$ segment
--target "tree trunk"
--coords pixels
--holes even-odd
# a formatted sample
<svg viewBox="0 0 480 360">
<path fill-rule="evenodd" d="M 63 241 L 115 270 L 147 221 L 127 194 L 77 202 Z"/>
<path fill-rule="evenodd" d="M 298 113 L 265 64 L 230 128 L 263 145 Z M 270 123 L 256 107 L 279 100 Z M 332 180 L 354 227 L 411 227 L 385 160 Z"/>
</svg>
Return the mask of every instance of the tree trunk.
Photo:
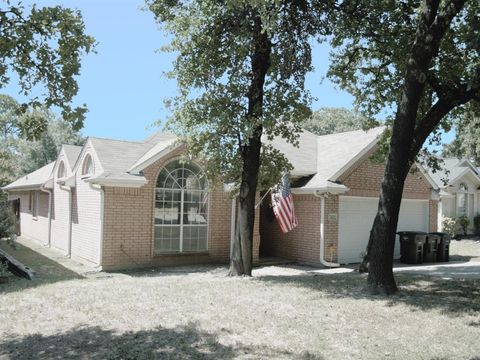
<svg viewBox="0 0 480 360">
<path fill-rule="evenodd" d="M 369 247 L 367 252 L 369 261 L 367 282 L 370 288 L 373 292 L 380 292 L 388 294 L 396 292 L 397 288 L 393 274 L 393 264 L 394 246 L 398 219 L 402 196 L 404 183 L 410 167 L 409 158 L 409 153 L 402 150 L 411 145 L 412 138 L 409 134 L 414 132 L 412 126 L 401 126 L 401 122 L 395 122 L 393 131 L 392 140 L 395 134 L 400 141 L 392 142 L 386 166 L 384 178 L 381 188 L 378 211 L 374 221 L 369 241 Z"/>
<path fill-rule="evenodd" d="M 396 292 L 397 288 L 393 274 L 393 257 L 396 231 L 404 184 L 407 175 L 414 159 L 419 151 L 412 153 L 413 144 L 416 143 L 415 132 L 419 104 L 424 93 L 426 77 L 428 70 L 433 58 L 437 55 L 440 43 L 452 20 L 462 7 L 465 0 L 452 0 L 450 4 L 439 12 L 439 1 L 427 2 L 423 4 L 415 37 L 409 56 L 405 76 L 404 85 L 400 94 L 393 126 L 389 152 L 380 194 L 379 205 L 370 236 L 366 254 L 359 270 L 364 270 L 368 265 L 368 277 L 367 282 L 371 290 L 388 294 Z"/>
<path fill-rule="evenodd" d="M 231 260 L 230 271 L 230 275 L 244 275 L 251 276 L 253 259 L 253 238 L 255 214 L 255 204 L 258 173 L 260 162 L 261 139 L 255 141 L 255 144 L 250 144 L 249 151 L 244 158 L 242 176 L 242 182 L 238 199 L 238 210 L 236 224 L 235 235 Z"/>
<path fill-rule="evenodd" d="M 240 190 L 238 198 L 239 202 L 233 248 L 230 264 L 229 275 L 244 275 L 251 276 L 253 259 L 253 238 L 255 214 L 255 203 L 257 188 L 257 183 L 260 165 L 261 139 L 263 128 L 261 124 L 261 118 L 263 114 L 263 102 L 265 78 L 270 66 L 271 42 L 267 33 L 262 31 L 262 24 L 260 16 L 255 16 L 252 37 L 254 51 L 251 57 L 252 76 L 248 96 L 248 110 L 246 116 L 250 119 L 252 126 L 252 134 L 241 147 L 242 169 Z"/>
</svg>

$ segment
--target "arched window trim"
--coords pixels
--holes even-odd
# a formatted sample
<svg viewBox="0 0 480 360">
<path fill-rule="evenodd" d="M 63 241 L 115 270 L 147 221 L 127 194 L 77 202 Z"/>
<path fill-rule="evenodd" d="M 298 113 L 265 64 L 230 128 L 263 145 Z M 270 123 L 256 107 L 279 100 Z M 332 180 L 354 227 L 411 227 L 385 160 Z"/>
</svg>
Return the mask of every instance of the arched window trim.
<svg viewBox="0 0 480 360">
<path fill-rule="evenodd" d="M 459 190 L 457 191 L 462 192 L 466 193 L 470 191 L 469 190 L 468 187 L 466 183 L 463 182 L 459 184 Z"/>
<path fill-rule="evenodd" d="M 93 175 L 95 170 L 94 165 L 93 156 L 92 158 L 91 154 L 87 154 L 84 159 L 82 165 L 82 173 L 81 173 L 83 177 L 87 177 Z"/>
<path fill-rule="evenodd" d="M 57 178 L 61 179 L 66 177 L 67 175 L 66 171 L 65 162 L 62 160 L 59 165 L 58 168 L 57 174 Z"/>
<path fill-rule="evenodd" d="M 463 182 L 459 184 L 459 186 L 456 198 L 456 210 L 457 216 L 463 215 L 467 215 L 468 211 L 469 202 L 468 195 L 469 194 L 468 187 L 466 183 Z"/>
<path fill-rule="evenodd" d="M 202 167 L 194 161 L 184 162 L 181 157 L 176 157 L 171 159 L 161 167 L 157 174 L 155 182 L 154 225 L 154 238 L 153 255 L 159 255 L 177 253 L 200 253 L 208 251 L 208 232 L 210 223 L 209 219 L 210 209 L 210 199 L 208 179 Z M 178 239 L 178 249 L 166 249 L 161 242 L 166 238 L 159 237 L 157 232 L 161 229 L 173 228 L 178 227 L 178 237 L 174 239 L 169 239 L 173 242 Z M 188 210 L 184 207 L 192 203 L 192 198 L 187 199 L 191 193 L 197 193 L 201 199 L 207 199 L 203 204 L 202 212 L 200 209 L 202 206 L 198 200 L 199 212 L 191 212 L 196 206 Z M 185 170 L 190 174 L 194 174 L 197 178 L 193 180 L 192 188 L 185 186 L 188 179 L 184 178 Z M 188 229 L 193 232 L 197 228 L 203 228 L 203 236 L 195 238 L 192 236 L 188 238 Z M 165 196 L 166 192 L 171 192 L 172 200 L 174 193 L 181 198 L 171 201 L 172 207 L 166 207 L 165 204 L 169 204 L 169 200 Z M 170 221 L 174 218 L 179 218 L 177 223 L 168 223 L 166 210 L 173 210 L 170 216 Z M 160 178 L 164 170 L 169 174 L 165 177 L 163 184 L 159 184 Z M 174 175 L 181 168 L 183 177 L 176 179 Z M 191 245 L 197 241 L 197 249 L 189 248 L 189 240 Z M 157 213 L 164 211 L 163 218 L 160 214 L 160 219 L 164 223 L 158 223 L 159 219 Z M 194 219 L 200 218 L 200 222 L 189 223 L 192 217 Z M 158 208 L 158 203 L 162 203 L 164 207 Z M 192 167 L 198 170 L 192 173 Z M 172 176 L 171 182 L 166 181 Z M 195 185 L 202 185 L 196 189 Z M 177 205 L 175 211 L 173 204 Z M 172 170 L 172 164 L 176 165 Z M 204 242 L 202 246 L 199 243 Z M 203 218 L 205 222 L 201 222 Z"/>
</svg>

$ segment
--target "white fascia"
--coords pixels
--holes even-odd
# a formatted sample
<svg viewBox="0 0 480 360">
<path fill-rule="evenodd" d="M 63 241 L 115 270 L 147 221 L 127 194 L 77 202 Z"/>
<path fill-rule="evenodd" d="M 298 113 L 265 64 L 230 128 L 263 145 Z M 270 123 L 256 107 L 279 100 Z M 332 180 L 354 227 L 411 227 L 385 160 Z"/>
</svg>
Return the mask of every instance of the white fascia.
<svg viewBox="0 0 480 360">
<path fill-rule="evenodd" d="M 120 178 L 104 178 L 99 177 L 95 178 L 84 179 L 86 182 L 103 186 L 123 187 L 138 188 L 148 184 L 148 180 L 144 178 L 140 178 L 137 180 L 127 180 Z"/>
<path fill-rule="evenodd" d="M 343 185 L 342 185 L 338 187 L 335 187 L 327 186 L 312 188 L 291 188 L 291 192 L 294 194 L 312 194 L 318 196 L 321 194 L 326 194 L 335 195 L 342 194 L 351 190 L 347 187 Z"/>
<path fill-rule="evenodd" d="M 127 172 L 134 175 L 138 174 L 147 167 L 151 165 L 160 159 L 164 156 L 182 146 L 184 145 L 181 143 L 176 143 L 178 144 L 173 143 L 168 145 L 157 153 L 151 157 L 147 159 L 141 163 L 134 166 L 127 170 Z"/>
</svg>

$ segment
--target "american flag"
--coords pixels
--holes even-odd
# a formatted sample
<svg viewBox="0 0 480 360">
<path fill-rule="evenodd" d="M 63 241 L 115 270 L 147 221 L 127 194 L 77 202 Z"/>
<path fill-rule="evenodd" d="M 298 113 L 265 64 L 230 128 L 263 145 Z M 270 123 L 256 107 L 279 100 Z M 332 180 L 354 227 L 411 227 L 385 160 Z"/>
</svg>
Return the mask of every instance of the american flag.
<svg viewBox="0 0 480 360">
<path fill-rule="evenodd" d="M 290 185 L 289 180 L 287 175 L 284 175 L 281 184 L 277 188 L 276 192 L 272 192 L 272 205 L 274 213 L 277 219 L 281 229 L 283 233 L 293 230 L 298 224 L 294 209 L 293 198 L 290 189 Z"/>
</svg>

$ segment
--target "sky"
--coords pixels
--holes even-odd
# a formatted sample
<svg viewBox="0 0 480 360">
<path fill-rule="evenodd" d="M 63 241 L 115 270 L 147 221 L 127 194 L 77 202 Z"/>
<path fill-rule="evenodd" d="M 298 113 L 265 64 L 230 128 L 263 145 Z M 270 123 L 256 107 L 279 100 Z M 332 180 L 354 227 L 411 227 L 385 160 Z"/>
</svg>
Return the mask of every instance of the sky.
<svg viewBox="0 0 480 360">
<path fill-rule="evenodd" d="M 60 5 L 81 10 L 86 26 L 86 33 L 97 39 L 96 53 L 87 54 L 83 59 L 81 73 L 77 79 L 79 86 L 79 92 L 75 99 L 75 104 L 86 104 L 89 110 L 82 131 L 83 135 L 130 140 L 142 140 L 159 127 L 153 124 L 159 120 L 164 121 L 168 114 L 162 102 L 176 93 L 176 81 L 167 79 L 162 73 L 171 69 L 174 56 L 157 50 L 168 42 L 166 35 L 159 29 L 150 11 L 142 10 L 144 0 L 38 0 L 22 2 L 27 7 L 35 2 L 39 6 L 47 6 Z M 328 66 L 328 58 L 329 48 L 327 44 L 314 46 L 313 55 L 314 71 L 307 76 L 306 85 L 316 99 L 312 106 L 313 111 L 323 106 L 353 108 L 353 97 L 346 92 L 339 89 L 325 77 Z M 1 91 L 20 100 L 18 89 L 13 82 Z"/>
</svg>

